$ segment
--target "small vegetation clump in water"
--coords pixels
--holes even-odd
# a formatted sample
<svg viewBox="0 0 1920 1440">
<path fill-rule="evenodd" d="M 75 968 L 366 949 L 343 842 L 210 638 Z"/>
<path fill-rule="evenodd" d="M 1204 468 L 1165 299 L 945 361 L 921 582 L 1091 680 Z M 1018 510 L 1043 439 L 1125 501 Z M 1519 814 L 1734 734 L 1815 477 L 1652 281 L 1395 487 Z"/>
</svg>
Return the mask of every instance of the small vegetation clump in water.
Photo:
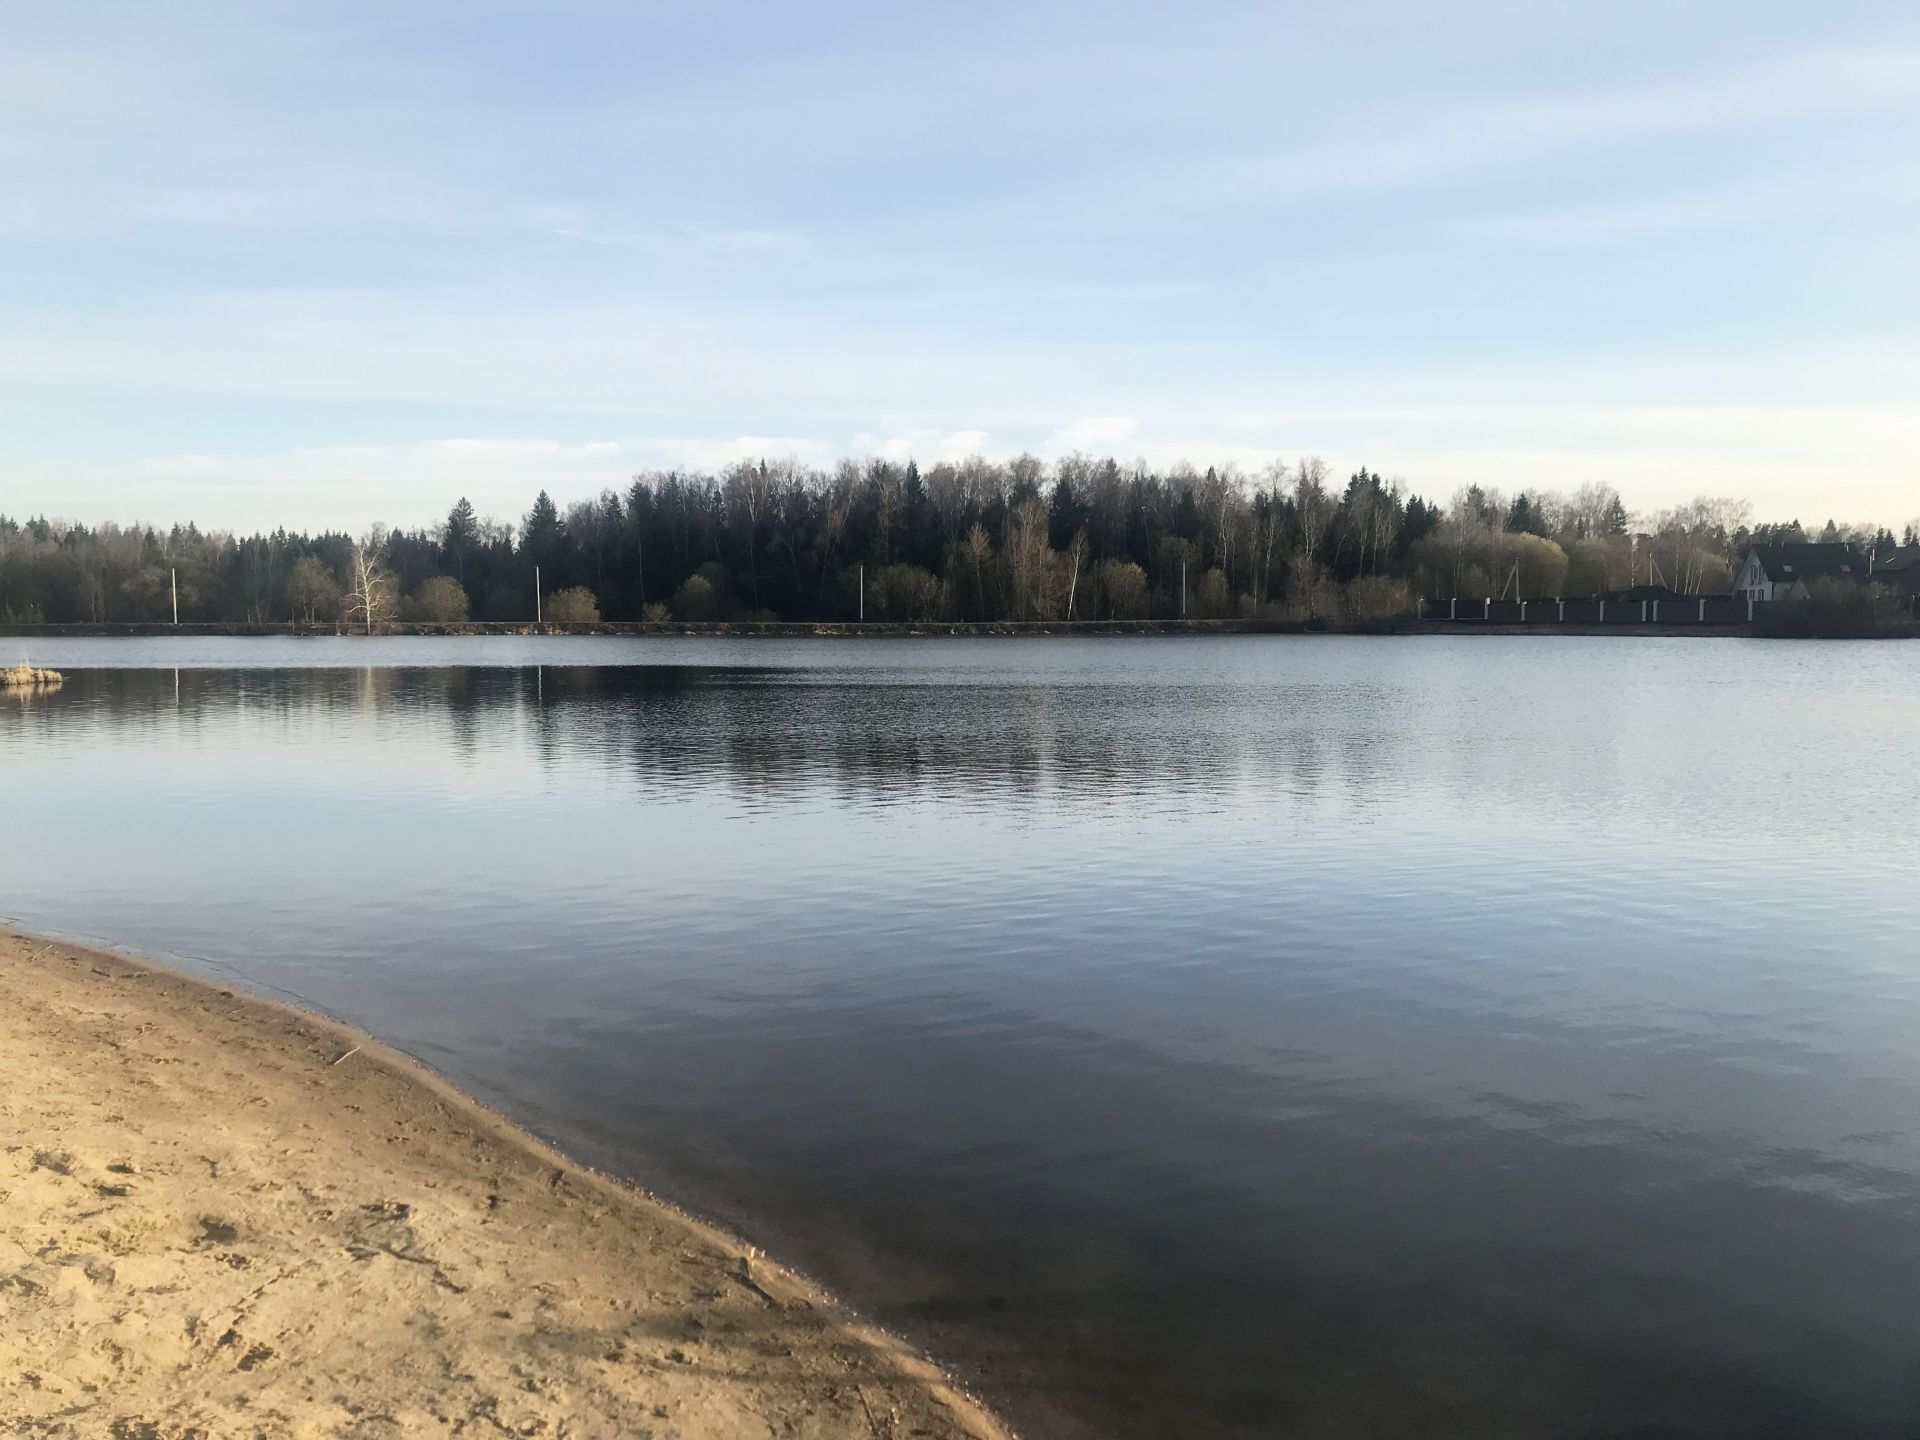
<svg viewBox="0 0 1920 1440">
<path fill-rule="evenodd" d="M 55 670 L 35 667 L 23 664 L 0 671 L 0 684 L 8 688 L 46 688 L 57 687 L 63 683 L 63 676 Z"/>
</svg>

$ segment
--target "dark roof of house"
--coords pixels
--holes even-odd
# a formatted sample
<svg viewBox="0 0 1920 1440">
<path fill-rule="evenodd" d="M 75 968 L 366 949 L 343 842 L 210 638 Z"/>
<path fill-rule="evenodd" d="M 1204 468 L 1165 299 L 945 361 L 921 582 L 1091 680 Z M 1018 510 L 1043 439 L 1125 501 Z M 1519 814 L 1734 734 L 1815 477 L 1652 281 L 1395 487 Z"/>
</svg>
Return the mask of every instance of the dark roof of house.
<svg viewBox="0 0 1920 1440">
<path fill-rule="evenodd" d="M 1752 551 L 1759 560 L 1770 582 L 1778 583 L 1834 577 L 1858 580 L 1866 574 L 1866 563 L 1850 547 L 1841 543 L 1785 543 L 1753 546 Z"/>
<path fill-rule="evenodd" d="M 1920 568 L 1920 544 L 1899 546 L 1891 555 L 1879 559 L 1873 566 L 1873 573 L 1877 575 L 1883 573 L 1910 573 Z"/>
</svg>

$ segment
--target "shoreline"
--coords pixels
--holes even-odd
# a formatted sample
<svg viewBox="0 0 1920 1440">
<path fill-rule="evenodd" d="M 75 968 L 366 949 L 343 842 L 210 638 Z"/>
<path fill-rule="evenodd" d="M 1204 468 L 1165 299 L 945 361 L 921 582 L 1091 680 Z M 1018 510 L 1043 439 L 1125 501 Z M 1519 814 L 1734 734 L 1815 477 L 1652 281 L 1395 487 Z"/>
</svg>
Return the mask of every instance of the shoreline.
<svg viewBox="0 0 1920 1440">
<path fill-rule="evenodd" d="M 334 625 L 215 623 L 159 624 L 137 623 L 0 624 L 0 638 L 351 638 L 355 639 L 567 636 L 753 638 L 997 638 L 1035 636 L 1138 636 L 1252 634 L 1403 634 L 1416 627 L 1412 616 L 1363 624 L 1262 620 L 1167 620 L 920 622 L 740 621 L 689 622 L 605 621 L 586 623 L 540 622 L 391 622 L 371 636 Z"/>
<path fill-rule="evenodd" d="M 1578 622 L 1522 624 L 1498 621 L 1417 620 L 1412 616 L 1361 624 L 1251 620 L 1074 621 L 893 623 L 785 622 L 603 622 L 576 624 L 519 622 L 395 623 L 370 636 L 336 627 L 277 624 L 103 624 L 0 625 L 0 640 L 220 638 L 368 639 L 517 637 L 771 639 L 971 639 L 1268 636 L 1574 636 L 1755 638 L 1757 628 L 1748 624 L 1648 622 L 1600 624 Z M 1890 638 L 1920 637 L 1920 625 L 1883 632 Z"/>
<path fill-rule="evenodd" d="M 800 639 L 1077 638 L 1252 636 L 1549 636 L 1671 638 L 1858 638 L 1881 639 L 1920 638 L 1920 622 L 1893 624 L 1865 634 L 1779 634 L 1763 623 L 1700 621 L 1537 622 L 1405 617 L 1356 623 L 1255 620 L 1039 621 L 1003 622 L 663 622 L 607 621 L 580 624 L 519 622 L 392 623 L 371 637 L 333 625 L 190 623 L 179 625 L 136 623 L 0 624 L 0 640 L 219 638 L 366 639 L 528 637 Z"/>
<path fill-rule="evenodd" d="M 0 1203 L 0 1426 L 50 1436 L 264 1433 L 295 1436 L 507 1433 L 589 1437 L 936 1436 L 951 1440 L 1012 1440 L 1012 1431 L 928 1359 L 751 1247 L 657 1197 L 573 1161 L 411 1058 L 329 1017 L 136 956 L 0 928 Z"/>
</svg>

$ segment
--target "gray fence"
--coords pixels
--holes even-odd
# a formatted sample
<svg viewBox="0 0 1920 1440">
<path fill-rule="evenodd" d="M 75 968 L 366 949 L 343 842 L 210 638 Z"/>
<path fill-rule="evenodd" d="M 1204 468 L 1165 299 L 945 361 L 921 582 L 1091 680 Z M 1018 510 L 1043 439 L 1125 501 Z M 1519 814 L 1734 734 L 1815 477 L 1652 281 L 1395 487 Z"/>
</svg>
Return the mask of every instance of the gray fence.
<svg viewBox="0 0 1920 1440">
<path fill-rule="evenodd" d="M 1420 618 L 1429 621 L 1450 621 L 1463 624 L 1522 625 L 1548 628 L 1558 625 L 1603 626 L 1743 626 L 1753 623 L 1771 609 L 1771 602 L 1724 596 L 1652 600 L 1632 600 L 1554 597 L 1507 600 L 1477 597 L 1421 601 Z"/>
</svg>

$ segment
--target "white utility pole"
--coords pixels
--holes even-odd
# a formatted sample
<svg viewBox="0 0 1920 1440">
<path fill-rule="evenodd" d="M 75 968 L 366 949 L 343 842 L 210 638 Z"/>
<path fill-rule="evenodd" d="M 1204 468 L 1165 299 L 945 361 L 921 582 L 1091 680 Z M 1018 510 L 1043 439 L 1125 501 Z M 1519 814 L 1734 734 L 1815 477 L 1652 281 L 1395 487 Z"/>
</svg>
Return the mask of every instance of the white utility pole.
<svg viewBox="0 0 1920 1440">
<path fill-rule="evenodd" d="M 173 623 L 176 628 L 179 624 L 177 580 L 177 568 L 170 568 L 170 581 L 172 600 Z"/>
<path fill-rule="evenodd" d="M 864 564 L 858 565 L 859 579 L 858 619 L 863 623 L 864 619 Z"/>
<path fill-rule="evenodd" d="M 543 608 L 541 594 L 540 566 L 535 565 L 536 611 L 536 624 L 543 624 Z"/>
</svg>

